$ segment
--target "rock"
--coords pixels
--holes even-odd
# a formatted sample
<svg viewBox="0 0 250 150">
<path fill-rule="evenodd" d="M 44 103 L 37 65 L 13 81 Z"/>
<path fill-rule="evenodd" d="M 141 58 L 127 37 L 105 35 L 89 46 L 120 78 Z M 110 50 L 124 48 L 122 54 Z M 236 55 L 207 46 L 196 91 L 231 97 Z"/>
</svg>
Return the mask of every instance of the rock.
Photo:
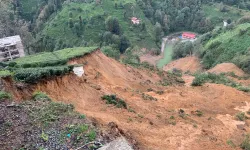
<svg viewBox="0 0 250 150">
<path fill-rule="evenodd" d="M 132 146 L 131 146 L 127 140 L 123 137 L 121 137 L 109 143 L 98 149 L 99 150 L 133 150 Z"/>
<path fill-rule="evenodd" d="M 97 90 L 101 90 L 101 86 L 100 85 L 92 84 L 90 86 L 95 89 Z"/>
</svg>

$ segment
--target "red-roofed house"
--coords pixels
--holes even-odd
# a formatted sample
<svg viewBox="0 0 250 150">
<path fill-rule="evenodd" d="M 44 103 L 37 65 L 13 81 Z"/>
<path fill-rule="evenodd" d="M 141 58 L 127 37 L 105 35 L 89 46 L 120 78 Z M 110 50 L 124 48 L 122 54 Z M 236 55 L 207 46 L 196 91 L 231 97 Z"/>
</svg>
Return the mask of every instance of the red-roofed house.
<svg viewBox="0 0 250 150">
<path fill-rule="evenodd" d="M 195 39 L 196 38 L 196 34 L 187 32 L 183 32 L 182 37 L 184 39 Z"/>
<path fill-rule="evenodd" d="M 140 24 L 140 20 L 138 18 L 134 17 L 132 17 L 131 20 L 133 24 Z"/>
</svg>

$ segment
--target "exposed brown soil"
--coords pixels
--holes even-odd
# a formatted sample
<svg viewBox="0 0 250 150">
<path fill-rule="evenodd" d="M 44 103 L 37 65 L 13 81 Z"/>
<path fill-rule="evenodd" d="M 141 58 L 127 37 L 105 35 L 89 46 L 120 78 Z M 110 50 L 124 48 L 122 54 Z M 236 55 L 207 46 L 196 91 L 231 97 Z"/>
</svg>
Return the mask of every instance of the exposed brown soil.
<svg viewBox="0 0 250 150">
<path fill-rule="evenodd" d="M 159 60 L 164 56 L 161 55 L 155 56 L 148 53 L 149 54 L 145 54 L 141 56 L 140 57 L 140 62 L 147 62 L 152 65 L 155 66 L 156 66 L 158 60 Z"/>
<path fill-rule="evenodd" d="M 96 120 L 99 125 L 106 125 L 110 122 L 115 122 L 123 132 L 129 135 L 138 142 L 139 148 L 143 150 L 164 150 L 168 149 L 179 150 L 226 150 L 235 149 L 226 144 L 228 140 L 232 140 L 237 146 L 242 142 L 245 133 L 250 131 L 249 124 L 235 120 L 235 114 L 241 111 L 238 108 L 246 106 L 246 102 L 250 103 L 250 95 L 227 86 L 214 84 L 206 84 L 201 87 L 190 87 L 189 84 L 193 80 L 189 75 L 183 78 L 187 82 L 187 86 L 179 85 L 163 87 L 157 84 L 161 79 L 157 74 L 143 70 L 135 69 L 129 66 L 123 65 L 116 61 L 103 55 L 99 50 L 82 58 L 75 59 L 68 63 L 75 62 L 85 64 L 84 68 L 86 75 L 83 77 L 78 77 L 72 74 L 41 82 L 35 86 L 33 90 L 39 90 L 47 93 L 54 100 L 73 104 L 76 108 L 76 110 Z M 200 68 L 198 59 L 194 57 L 184 58 L 186 63 L 175 61 L 171 66 L 165 67 L 165 69 L 172 68 L 182 69 L 184 71 L 195 71 Z M 106 94 L 115 94 L 120 98 L 124 99 L 128 105 L 130 111 L 105 104 L 101 97 Z M 142 97 L 142 92 L 157 99 L 157 101 L 144 100 Z M 199 117 L 196 113 L 200 111 L 204 114 Z M 149 88 L 155 89 L 153 91 L 148 92 Z M 164 91 L 161 95 L 156 91 Z"/>
<path fill-rule="evenodd" d="M 243 70 L 242 70 L 234 64 L 232 63 L 221 63 L 223 64 L 219 64 L 217 65 L 213 68 L 209 70 L 208 71 L 208 72 L 220 74 L 221 73 L 229 73 L 233 72 L 238 76 L 243 76 L 245 74 Z"/>
<path fill-rule="evenodd" d="M 189 72 L 193 73 L 197 71 L 201 71 L 202 69 L 201 64 L 200 66 L 200 62 L 198 58 L 194 56 L 188 56 L 190 57 L 181 58 L 177 60 L 173 61 L 166 65 L 163 69 L 164 71 L 168 71 L 173 69 L 175 68 L 183 71 L 184 72 L 191 71 Z"/>
</svg>

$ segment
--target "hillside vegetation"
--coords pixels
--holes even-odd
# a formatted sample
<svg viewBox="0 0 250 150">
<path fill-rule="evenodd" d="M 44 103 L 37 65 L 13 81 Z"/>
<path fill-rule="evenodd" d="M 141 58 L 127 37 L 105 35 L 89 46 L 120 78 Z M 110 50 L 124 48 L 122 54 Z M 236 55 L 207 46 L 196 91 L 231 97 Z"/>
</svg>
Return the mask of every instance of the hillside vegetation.
<svg viewBox="0 0 250 150">
<path fill-rule="evenodd" d="M 229 23 L 235 22 L 240 18 L 243 16 L 248 15 L 250 15 L 249 11 L 245 10 L 239 9 L 238 8 L 226 5 L 222 5 L 218 3 L 214 3 L 212 4 L 204 4 L 202 8 L 206 16 L 206 17 L 210 19 L 212 23 L 213 24 L 217 26 L 223 26 L 223 21 L 227 21 Z M 225 9 L 224 11 L 222 10 L 223 8 Z"/>
<path fill-rule="evenodd" d="M 202 62 L 205 68 L 207 69 L 212 67 L 216 65 L 217 64 L 225 62 L 232 62 L 234 63 L 244 70 L 248 72 L 250 72 L 250 52 L 249 54 L 250 40 L 249 36 L 250 34 L 250 23 L 246 23 L 244 24 L 240 24 L 235 27 L 232 29 L 222 29 L 222 28 L 215 30 L 212 32 L 205 35 L 200 38 L 197 43 L 201 40 L 206 38 L 207 37 L 212 36 L 210 40 L 207 40 L 207 42 L 203 42 L 204 44 L 204 48 L 200 48 L 201 57 L 203 62 Z"/>
<path fill-rule="evenodd" d="M 0 74 L 1 77 L 8 77 L 8 76 L 12 77 L 17 81 L 31 83 L 35 83 L 42 79 L 44 79 L 55 76 L 60 76 L 71 72 L 72 71 L 74 66 L 70 65 L 67 65 L 67 63 L 70 59 L 80 57 L 90 53 L 98 49 L 95 47 L 89 47 L 81 48 L 83 47 L 79 48 L 70 48 L 57 51 L 53 52 L 46 52 L 33 55 L 31 55 L 21 58 L 17 59 L 6 64 L 7 63 L 2 63 Z"/>
<path fill-rule="evenodd" d="M 120 0 L 114 1 L 104 0 L 100 3 L 92 2 L 74 2 L 64 3 L 62 10 L 56 14 L 46 23 L 44 28 L 39 35 L 37 39 L 37 42 L 40 47 L 36 47 L 37 51 L 41 48 L 40 52 L 43 51 L 44 46 L 46 50 L 55 50 L 67 47 L 78 46 L 96 45 L 101 46 L 112 44 L 114 45 L 114 48 L 121 49 L 124 39 L 128 39 L 131 45 L 136 45 L 141 47 L 145 47 L 149 49 L 153 48 L 157 48 L 154 38 L 154 26 L 150 22 L 145 16 L 141 9 L 136 5 L 136 1 L 132 0 L 128 1 Z M 134 16 L 137 17 L 142 21 L 142 25 L 132 25 L 130 18 Z M 107 24 L 109 19 L 110 19 L 111 24 Z M 128 46 L 124 47 L 127 48 Z"/>
<path fill-rule="evenodd" d="M 137 0 L 100 0 L 96 1 L 90 0 L 76 0 L 72 1 L 68 0 L 35 0 L 31 2 L 30 0 L 20 0 L 13 3 L 13 8 L 9 8 L 10 12 L 14 15 L 16 19 L 21 19 L 25 22 L 28 29 L 24 36 L 27 37 L 27 42 L 25 42 L 26 52 L 30 53 L 35 52 L 50 51 L 77 46 L 91 46 L 95 45 L 102 46 L 112 46 L 112 48 L 118 50 L 122 53 L 129 47 L 137 46 L 140 48 L 154 49 L 156 52 L 159 48 L 162 36 L 166 35 L 172 32 L 183 30 L 191 30 L 203 33 L 212 29 L 213 25 L 209 19 L 207 19 L 202 10 L 202 4 L 208 2 L 199 0 L 170 1 L 172 0 L 165 1 L 155 0 L 157 1 Z M 140 21 L 140 25 L 134 25 L 130 22 L 132 17 L 137 17 Z"/>
</svg>

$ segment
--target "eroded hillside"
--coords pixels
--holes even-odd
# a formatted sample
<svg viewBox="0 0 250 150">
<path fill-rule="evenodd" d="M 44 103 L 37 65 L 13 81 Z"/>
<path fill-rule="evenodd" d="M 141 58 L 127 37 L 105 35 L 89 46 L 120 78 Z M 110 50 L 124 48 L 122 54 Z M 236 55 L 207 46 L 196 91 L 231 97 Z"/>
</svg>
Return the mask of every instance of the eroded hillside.
<svg viewBox="0 0 250 150">
<path fill-rule="evenodd" d="M 249 109 L 250 95 L 228 86 L 216 84 L 208 83 L 200 87 L 191 87 L 188 81 L 185 86 L 181 78 L 171 73 L 155 71 L 157 70 L 138 69 L 125 65 L 121 64 L 115 60 L 107 57 L 98 50 L 82 57 L 71 59 L 67 64 L 84 64 L 85 75 L 82 77 L 78 77 L 72 73 L 59 77 L 52 78 L 29 86 L 24 84 L 22 88 L 16 88 L 19 86 L 5 79 L 6 89 L 19 99 L 23 99 L 30 96 L 35 91 L 41 91 L 47 93 L 53 100 L 73 104 L 78 112 L 85 114 L 90 118 L 96 120 L 99 125 L 104 126 L 112 122 L 116 123 L 121 130 L 132 138 L 132 144 L 136 144 L 139 149 L 155 149 L 159 150 L 172 149 L 198 150 L 203 149 L 209 149 L 223 150 L 233 149 L 235 145 L 238 149 L 244 139 L 244 135 L 249 131 L 249 121 L 245 118 L 241 121 L 237 120 L 236 115 L 243 112 L 247 115 Z M 105 95 L 110 95 L 114 94 L 125 101 L 128 109 L 118 108 L 112 105 L 107 105 L 101 97 Z M 232 142 L 234 146 L 227 143 Z"/>
</svg>

